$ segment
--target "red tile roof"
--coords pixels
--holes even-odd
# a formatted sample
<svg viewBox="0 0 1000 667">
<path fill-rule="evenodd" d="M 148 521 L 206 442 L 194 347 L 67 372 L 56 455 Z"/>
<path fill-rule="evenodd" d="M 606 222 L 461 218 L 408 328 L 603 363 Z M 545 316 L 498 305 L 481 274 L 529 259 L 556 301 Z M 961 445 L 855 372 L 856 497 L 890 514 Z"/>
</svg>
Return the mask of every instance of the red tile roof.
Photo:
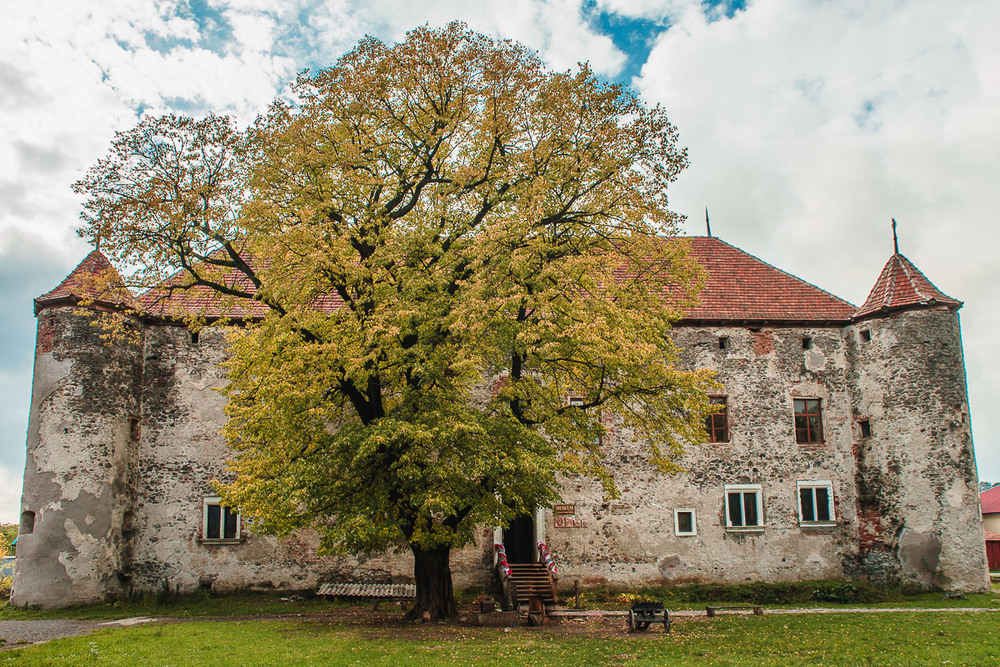
<svg viewBox="0 0 1000 667">
<path fill-rule="evenodd" d="M 155 317 L 180 318 L 187 316 L 199 316 L 208 319 L 224 318 L 237 319 L 262 319 L 271 309 L 262 302 L 221 295 L 213 289 L 203 285 L 182 288 L 189 278 L 184 271 L 178 271 L 165 281 L 162 287 L 155 287 L 139 295 L 138 300 L 146 313 Z M 248 293 L 256 293 L 254 285 L 244 273 L 234 268 L 226 271 L 217 281 L 229 288 Z M 342 306 L 342 301 L 337 295 L 323 295 L 314 300 L 314 305 L 326 313 Z M 254 265 L 254 260 L 241 252 L 241 256 L 249 265 Z"/>
<path fill-rule="evenodd" d="M 707 272 L 706 284 L 699 295 L 700 303 L 689 310 L 683 318 L 687 321 L 712 322 L 788 322 L 811 323 L 847 322 L 856 310 L 854 305 L 773 266 L 715 237 L 689 237 L 691 255 Z M 163 283 L 164 287 L 152 289 L 140 295 L 138 301 L 148 314 L 160 317 L 202 316 L 210 319 L 224 317 L 239 319 L 263 317 L 269 309 L 261 303 L 222 298 L 206 286 L 169 290 L 170 286 L 183 284 L 185 276 L 179 272 Z M 95 251 L 57 288 L 35 301 L 48 299 L 67 290 L 83 267 L 98 266 L 103 270 L 112 267 L 103 256 Z M 228 286 L 252 292 L 253 286 L 245 276 L 236 270 L 230 270 L 221 280 Z M 333 310 L 341 305 L 340 299 L 332 295 L 318 298 L 316 305 L 325 310 Z"/>
<path fill-rule="evenodd" d="M 95 249 L 88 254 L 84 259 L 57 287 L 35 299 L 35 312 L 46 306 L 61 303 L 76 303 L 82 300 L 89 300 L 105 306 L 136 308 L 137 303 L 128 289 L 117 271 L 100 251 Z"/>
<path fill-rule="evenodd" d="M 854 318 L 858 319 L 885 311 L 906 309 L 925 306 L 944 305 L 957 309 L 963 306 L 961 302 L 946 295 L 935 287 L 907 258 L 897 253 L 889 259 L 864 305 L 854 314 Z"/>
<path fill-rule="evenodd" d="M 699 296 L 701 303 L 690 310 L 685 316 L 685 320 L 718 321 L 847 322 L 856 309 L 854 305 L 773 266 L 715 237 L 691 237 L 691 254 L 708 273 L 706 284 Z"/>
<path fill-rule="evenodd" d="M 986 491 L 982 492 L 980 496 L 983 514 L 987 514 L 1000 513 L 1000 484 Z"/>
</svg>

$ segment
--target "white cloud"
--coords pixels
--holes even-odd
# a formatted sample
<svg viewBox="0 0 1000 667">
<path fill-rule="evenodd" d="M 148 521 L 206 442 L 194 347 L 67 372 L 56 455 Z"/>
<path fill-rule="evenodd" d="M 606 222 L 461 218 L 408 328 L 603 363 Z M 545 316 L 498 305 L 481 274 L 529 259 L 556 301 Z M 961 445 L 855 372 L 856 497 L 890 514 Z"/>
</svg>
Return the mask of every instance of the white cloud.
<svg viewBox="0 0 1000 667">
<path fill-rule="evenodd" d="M 559 70 L 588 59 L 597 73 L 615 76 L 626 56 L 586 21 L 584 8 L 668 22 L 637 84 L 647 99 L 664 104 L 691 150 L 692 165 L 672 190 L 674 207 L 690 216 L 689 231 L 703 233 L 703 206 L 709 205 L 716 234 L 854 302 L 862 301 L 891 250 L 889 217 L 900 220 L 902 249 L 944 291 L 967 302 L 963 317 L 978 452 L 983 476 L 1000 480 L 1000 419 L 989 408 L 1000 401 L 1000 368 L 991 355 L 993 332 L 1000 328 L 1000 297 L 991 286 L 1000 232 L 994 222 L 1000 199 L 995 183 L 1000 179 L 1000 51 L 994 29 L 1000 22 L 1000 4 L 989 0 L 891 2 L 759 0 L 731 17 L 705 17 L 700 0 L 528 0 L 501 3 L 316 0 L 207 0 L 210 16 L 195 16 L 185 0 L 0 2 L 0 253 L 22 236 L 44 238 L 33 252 L 69 269 L 86 251 L 73 232 L 80 203 L 69 187 L 105 151 L 115 131 L 133 126 L 140 111 L 229 112 L 248 122 L 303 67 L 329 65 L 367 33 L 392 42 L 417 25 L 464 20 L 475 30 L 524 42 Z M 50 271 L 41 282 L 8 280 L 2 287 L 13 302 L 26 304 L 13 314 L 21 331 L 32 329 L 30 299 L 59 281 Z M 12 360 L 3 379 L 21 413 L 0 412 L 4 424 L 23 423 L 31 372 Z M 23 430 L 3 435 L 0 451 L 23 457 Z"/>
<path fill-rule="evenodd" d="M 1000 420 L 989 407 L 1000 401 L 1000 374 L 989 350 L 1000 319 L 1000 295 L 992 288 L 1000 230 L 993 222 L 1000 207 L 1000 125 L 997 121 L 1000 51 L 990 26 L 1000 25 L 1000 6 L 993 2 L 832 3 L 768 0 L 753 3 L 732 18 L 709 22 L 700 12 L 686 12 L 659 39 L 637 83 L 646 99 L 664 104 L 690 150 L 692 168 L 682 174 L 671 195 L 675 208 L 689 215 L 688 231 L 704 234 L 703 206 L 710 206 L 714 233 L 857 303 L 862 302 L 891 251 L 890 216 L 900 221 L 901 248 L 943 291 L 967 302 L 963 317 L 978 457 L 984 477 L 1000 479 Z"/>
</svg>

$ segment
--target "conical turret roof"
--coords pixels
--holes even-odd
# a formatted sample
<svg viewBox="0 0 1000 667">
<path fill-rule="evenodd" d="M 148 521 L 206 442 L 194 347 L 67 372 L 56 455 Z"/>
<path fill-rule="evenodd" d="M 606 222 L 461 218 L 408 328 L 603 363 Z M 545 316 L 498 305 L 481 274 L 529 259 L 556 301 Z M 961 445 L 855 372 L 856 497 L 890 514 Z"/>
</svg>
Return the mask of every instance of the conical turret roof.
<svg viewBox="0 0 1000 667">
<path fill-rule="evenodd" d="M 86 300 L 107 307 L 136 307 L 136 301 L 119 274 L 106 257 L 100 251 L 95 249 L 88 254 L 84 259 L 57 287 L 35 299 L 35 314 L 45 307 L 70 303 L 76 303 Z"/>
<path fill-rule="evenodd" d="M 957 310 L 962 306 L 962 302 L 947 296 L 936 287 L 903 255 L 896 253 L 890 257 L 866 301 L 854 315 L 854 319 L 861 319 L 881 312 L 944 305 Z"/>
</svg>

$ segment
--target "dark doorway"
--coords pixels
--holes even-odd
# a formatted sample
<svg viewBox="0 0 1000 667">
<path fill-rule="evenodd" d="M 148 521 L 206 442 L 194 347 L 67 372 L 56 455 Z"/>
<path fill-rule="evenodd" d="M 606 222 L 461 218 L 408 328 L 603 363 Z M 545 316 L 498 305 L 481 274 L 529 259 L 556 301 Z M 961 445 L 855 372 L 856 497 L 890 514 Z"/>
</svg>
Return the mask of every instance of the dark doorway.
<svg viewBox="0 0 1000 667">
<path fill-rule="evenodd" d="M 534 562 L 534 522 L 532 516 L 522 515 L 515 518 L 508 528 L 504 528 L 503 539 L 504 548 L 509 563 L 529 563 Z"/>
</svg>

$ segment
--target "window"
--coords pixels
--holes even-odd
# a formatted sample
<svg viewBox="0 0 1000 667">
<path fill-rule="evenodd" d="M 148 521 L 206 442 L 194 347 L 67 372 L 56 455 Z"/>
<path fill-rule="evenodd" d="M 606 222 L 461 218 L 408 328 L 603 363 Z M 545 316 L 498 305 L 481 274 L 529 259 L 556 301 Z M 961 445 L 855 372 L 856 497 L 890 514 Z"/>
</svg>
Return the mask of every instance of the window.
<svg viewBox="0 0 1000 667">
<path fill-rule="evenodd" d="M 725 350 L 729 348 L 729 343 L 730 341 L 728 336 L 720 336 L 718 340 L 718 345 L 720 350 Z"/>
<path fill-rule="evenodd" d="M 241 539 L 240 522 L 240 516 L 237 511 L 220 504 L 220 498 L 216 497 L 204 499 L 203 520 L 203 541 L 237 541 Z"/>
<path fill-rule="evenodd" d="M 807 481 L 797 483 L 799 502 L 799 516 L 801 525 L 826 526 L 831 526 L 835 525 L 833 509 L 833 495 L 831 481 Z"/>
<path fill-rule="evenodd" d="M 691 508 L 683 508 L 674 510 L 674 524 L 676 536 L 693 536 L 697 534 L 695 516 L 695 510 Z"/>
<path fill-rule="evenodd" d="M 866 329 L 860 331 L 860 337 L 863 342 L 871 342 L 871 334 L 870 330 Z"/>
<path fill-rule="evenodd" d="M 796 442 L 800 444 L 811 444 L 823 442 L 821 403 L 820 399 L 794 399 L 794 415 Z"/>
<path fill-rule="evenodd" d="M 872 434 L 870 420 L 866 419 L 858 421 L 862 440 L 863 439 L 871 438 Z"/>
<path fill-rule="evenodd" d="M 719 405 L 723 407 L 717 412 L 706 416 L 706 428 L 708 435 L 708 441 L 714 443 L 721 443 L 729 441 L 728 432 L 728 406 L 726 397 L 710 397 L 710 401 L 712 405 Z"/>
<path fill-rule="evenodd" d="M 35 521 L 35 513 L 32 511 L 24 511 L 21 515 L 21 519 L 19 529 L 19 534 L 27 535 L 33 533 Z"/>
<path fill-rule="evenodd" d="M 725 485 L 726 525 L 727 529 L 754 529 L 758 530 L 763 528 L 762 505 L 762 487 L 758 484 L 751 485 Z"/>
<path fill-rule="evenodd" d="M 802 350 L 808 350 L 813 348 L 813 338 L 808 336 L 802 337 Z"/>
</svg>

